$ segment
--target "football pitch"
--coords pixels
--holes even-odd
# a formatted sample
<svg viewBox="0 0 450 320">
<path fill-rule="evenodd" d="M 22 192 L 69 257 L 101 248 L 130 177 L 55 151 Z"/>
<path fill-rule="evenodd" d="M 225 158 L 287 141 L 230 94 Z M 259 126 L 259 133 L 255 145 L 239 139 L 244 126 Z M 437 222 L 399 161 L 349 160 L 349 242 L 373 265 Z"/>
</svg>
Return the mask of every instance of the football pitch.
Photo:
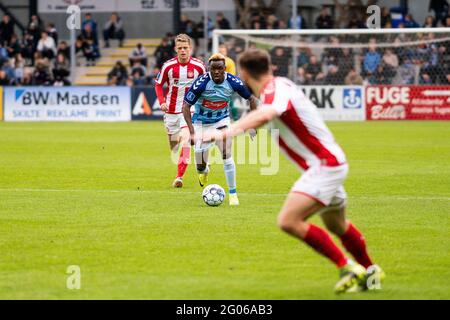
<svg viewBox="0 0 450 320">
<path fill-rule="evenodd" d="M 262 176 L 258 165 L 237 165 L 237 177 L 241 206 L 229 207 L 227 202 L 216 209 L 203 204 L 194 166 L 188 168 L 183 189 L 175 190 L 171 186 L 177 168 L 170 160 L 168 142 L 161 122 L 97 123 L 0 123 L 0 299 L 450 299 L 450 122 L 386 122 L 328 123 L 349 158 L 350 173 L 345 185 L 349 198 L 348 216 L 365 235 L 370 253 L 387 275 L 382 291 L 337 295 L 332 292 L 339 275 L 334 266 L 305 245 L 281 232 L 276 225 L 276 217 L 287 193 L 299 174 L 291 163 L 281 156 L 279 174 L 271 176 Z M 81 288 L 73 290 L 66 288 L 67 268 L 72 265 L 80 266 Z M 212 168 L 209 182 L 226 186 L 222 165 L 216 164 Z M 312 221 L 321 225 L 319 218 L 315 216 Z"/>
</svg>

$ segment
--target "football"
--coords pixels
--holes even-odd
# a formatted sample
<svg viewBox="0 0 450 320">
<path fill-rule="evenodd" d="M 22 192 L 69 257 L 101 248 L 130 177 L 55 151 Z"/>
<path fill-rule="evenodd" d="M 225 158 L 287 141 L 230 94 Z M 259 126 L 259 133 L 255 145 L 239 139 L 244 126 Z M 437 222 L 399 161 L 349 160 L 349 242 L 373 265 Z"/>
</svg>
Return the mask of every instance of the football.
<svg viewBox="0 0 450 320">
<path fill-rule="evenodd" d="M 223 202 L 225 198 L 225 192 L 223 188 L 219 185 L 215 184 L 212 184 L 205 187 L 202 193 L 203 201 L 209 206 L 218 206 L 223 203 Z"/>
</svg>

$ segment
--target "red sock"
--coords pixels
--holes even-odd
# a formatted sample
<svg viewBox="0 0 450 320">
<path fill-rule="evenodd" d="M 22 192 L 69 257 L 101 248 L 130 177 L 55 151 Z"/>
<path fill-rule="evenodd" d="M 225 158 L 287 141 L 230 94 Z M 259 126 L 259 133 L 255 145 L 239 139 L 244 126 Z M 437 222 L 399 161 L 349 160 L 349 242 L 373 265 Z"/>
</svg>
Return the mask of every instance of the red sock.
<svg viewBox="0 0 450 320">
<path fill-rule="evenodd" d="M 182 152 L 181 150 L 180 156 L 178 162 L 178 168 L 177 177 L 182 178 L 184 175 L 186 171 L 190 157 L 190 147 L 182 147 Z"/>
<path fill-rule="evenodd" d="M 349 226 L 347 230 L 340 238 L 344 247 L 345 247 L 347 251 L 351 253 L 358 263 L 362 265 L 367 268 L 373 264 L 367 252 L 365 240 L 362 234 L 349 222 Z"/>
<path fill-rule="evenodd" d="M 326 231 L 316 226 L 311 224 L 307 233 L 303 240 L 318 252 L 327 257 L 334 262 L 337 266 L 339 268 L 347 264 L 347 259 L 343 252 L 338 248 L 329 235 Z"/>
</svg>

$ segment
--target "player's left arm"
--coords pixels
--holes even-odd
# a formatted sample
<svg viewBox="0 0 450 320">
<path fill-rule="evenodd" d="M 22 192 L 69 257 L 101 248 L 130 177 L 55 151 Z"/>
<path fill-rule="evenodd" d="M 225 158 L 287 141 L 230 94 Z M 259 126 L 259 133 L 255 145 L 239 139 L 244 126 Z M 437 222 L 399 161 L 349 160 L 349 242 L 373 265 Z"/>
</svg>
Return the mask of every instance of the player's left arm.
<svg viewBox="0 0 450 320">
<path fill-rule="evenodd" d="M 201 138 L 205 141 L 210 141 L 221 140 L 225 139 L 229 137 L 233 137 L 244 133 L 250 129 L 255 129 L 260 127 L 269 122 L 273 119 L 278 116 L 278 112 L 273 108 L 264 108 L 264 107 L 250 112 L 242 118 L 236 122 L 231 125 L 228 130 L 224 130 L 220 131 L 218 130 L 211 132 L 205 132 Z"/>
</svg>

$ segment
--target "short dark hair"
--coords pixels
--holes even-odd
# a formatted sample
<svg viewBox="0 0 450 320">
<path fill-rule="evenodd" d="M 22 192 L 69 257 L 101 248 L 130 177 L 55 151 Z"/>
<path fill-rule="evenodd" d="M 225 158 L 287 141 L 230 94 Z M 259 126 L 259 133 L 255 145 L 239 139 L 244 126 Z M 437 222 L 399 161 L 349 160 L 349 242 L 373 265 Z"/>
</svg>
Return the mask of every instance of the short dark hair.
<svg viewBox="0 0 450 320">
<path fill-rule="evenodd" d="M 269 54 L 265 50 L 259 49 L 250 49 L 241 54 L 239 60 L 239 64 L 240 68 L 244 69 L 249 72 L 250 76 L 258 80 L 262 75 L 269 73 L 271 69 L 270 70 L 271 63 Z"/>
</svg>

